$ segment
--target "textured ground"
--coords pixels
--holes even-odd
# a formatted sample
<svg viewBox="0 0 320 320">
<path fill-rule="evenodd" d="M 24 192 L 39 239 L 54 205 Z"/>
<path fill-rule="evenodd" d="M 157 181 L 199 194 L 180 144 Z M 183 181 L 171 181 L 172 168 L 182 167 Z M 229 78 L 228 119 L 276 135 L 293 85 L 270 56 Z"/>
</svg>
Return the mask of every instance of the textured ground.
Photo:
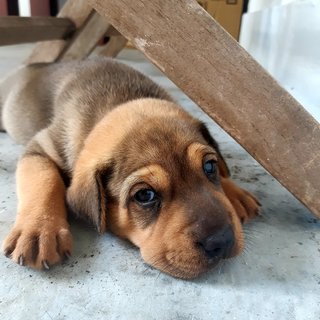
<svg viewBox="0 0 320 320">
<path fill-rule="evenodd" d="M 25 319 L 135 319 L 165 319 L 245 319 L 296 319 L 320 319 L 320 224 L 310 213 L 270 176 L 240 147 L 206 116 L 178 89 L 139 54 L 131 49 L 120 54 L 121 60 L 141 70 L 165 87 L 186 109 L 209 124 L 211 131 L 219 142 L 231 169 L 233 178 L 241 185 L 256 194 L 263 204 L 263 215 L 246 227 L 247 247 L 243 255 L 193 281 L 178 280 L 150 268 L 143 263 L 136 248 L 108 234 L 101 236 L 82 225 L 72 225 L 76 249 L 71 260 L 46 272 L 38 272 L 15 265 L 7 258 L 0 256 L 0 320 Z M 12 225 L 16 214 L 16 200 L 14 174 L 16 163 L 23 147 L 17 146 L 7 135 L 0 133 L 0 241 L 4 238 Z M 31 48 L 27 46 L 0 48 L 0 77 L 17 65 Z"/>
</svg>

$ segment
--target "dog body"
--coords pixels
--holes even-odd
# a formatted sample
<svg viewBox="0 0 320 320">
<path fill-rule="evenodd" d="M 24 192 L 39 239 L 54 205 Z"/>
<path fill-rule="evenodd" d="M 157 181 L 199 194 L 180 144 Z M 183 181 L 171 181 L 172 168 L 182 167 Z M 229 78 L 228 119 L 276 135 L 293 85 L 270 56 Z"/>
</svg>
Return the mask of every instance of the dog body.
<svg viewBox="0 0 320 320">
<path fill-rule="evenodd" d="M 2 106 L 1 128 L 5 130 L 19 143 L 27 144 L 26 149 L 18 164 L 17 175 L 18 214 L 15 226 L 4 242 L 3 246 L 5 254 L 20 264 L 45 269 L 71 254 L 72 240 L 67 221 L 67 210 L 95 225 L 100 233 L 109 229 L 114 233 L 129 240 L 139 247 L 146 262 L 174 276 L 185 278 L 192 278 L 214 266 L 222 259 L 237 255 L 243 249 L 243 240 L 241 222 L 257 214 L 259 205 L 254 196 L 237 186 L 230 180 L 228 170 L 217 145 L 204 125 L 181 109 L 165 91 L 142 74 L 126 66 L 105 58 L 100 58 L 79 62 L 29 65 L 20 69 L 5 80 L 0 86 L 0 102 Z"/>
</svg>

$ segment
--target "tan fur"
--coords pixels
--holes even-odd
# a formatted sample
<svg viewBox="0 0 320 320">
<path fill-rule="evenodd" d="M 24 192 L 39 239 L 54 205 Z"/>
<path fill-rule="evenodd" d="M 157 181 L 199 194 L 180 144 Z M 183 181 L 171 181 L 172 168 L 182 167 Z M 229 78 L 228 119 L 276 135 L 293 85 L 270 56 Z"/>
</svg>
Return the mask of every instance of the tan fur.
<svg viewBox="0 0 320 320">
<path fill-rule="evenodd" d="M 191 116 L 174 103 L 168 94 L 149 79 L 132 69 L 108 59 L 95 59 L 81 62 L 29 66 L 21 69 L 4 81 L 0 88 L 0 102 L 2 101 L 2 125 L 17 142 L 28 143 L 17 169 L 18 198 L 19 202 L 16 224 L 3 244 L 4 252 L 16 262 L 36 268 L 47 267 L 60 261 L 71 253 L 72 243 L 66 216 L 66 204 L 69 211 L 93 224 L 99 232 L 110 230 L 119 236 L 129 240 L 139 247 L 144 260 L 155 267 L 176 277 L 191 278 L 213 267 L 218 261 L 210 262 L 198 244 L 200 240 L 225 227 L 231 225 L 236 240 L 229 256 L 240 254 L 244 244 L 240 220 L 245 221 L 258 213 L 259 205 L 254 196 L 234 184 L 230 179 L 228 169 L 216 143 L 203 124 Z M 152 188 L 156 193 L 158 206 L 145 208 L 134 199 L 139 190 Z M 203 171 L 203 163 L 209 160 L 217 163 L 219 176 L 210 181 Z"/>
<path fill-rule="evenodd" d="M 11 252 L 11 256 L 14 261 L 23 265 L 28 265 L 36 268 L 40 268 L 57 263 L 66 255 L 70 255 L 72 248 L 72 238 L 69 230 L 64 199 L 65 193 L 65 187 L 55 164 L 45 158 L 37 156 L 25 157 L 19 162 L 17 172 L 17 194 L 19 199 L 18 214 L 15 225 L 10 234 L 4 242 L 4 248 L 7 253 Z"/>
</svg>

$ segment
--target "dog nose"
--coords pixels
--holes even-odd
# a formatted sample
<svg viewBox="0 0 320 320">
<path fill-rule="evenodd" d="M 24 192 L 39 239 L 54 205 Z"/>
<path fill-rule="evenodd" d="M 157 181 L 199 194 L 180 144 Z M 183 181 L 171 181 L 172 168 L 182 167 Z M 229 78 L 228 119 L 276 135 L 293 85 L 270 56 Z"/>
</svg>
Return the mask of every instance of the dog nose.
<svg viewBox="0 0 320 320">
<path fill-rule="evenodd" d="M 230 254 L 235 242 L 234 234 L 233 230 L 231 226 L 226 226 L 226 227 L 200 241 L 199 243 L 209 258 L 227 258 Z"/>
</svg>

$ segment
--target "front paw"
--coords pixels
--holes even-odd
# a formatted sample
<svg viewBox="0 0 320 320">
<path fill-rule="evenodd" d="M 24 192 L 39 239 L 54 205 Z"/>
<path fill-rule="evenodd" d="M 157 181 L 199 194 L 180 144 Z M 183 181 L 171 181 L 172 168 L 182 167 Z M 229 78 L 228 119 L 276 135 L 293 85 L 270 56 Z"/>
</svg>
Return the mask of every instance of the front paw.
<svg viewBox="0 0 320 320">
<path fill-rule="evenodd" d="M 236 198 L 231 201 L 236 210 L 238 216 L 241 222 L 244 223 L 251 219 L 255 218 L 258 215 L 260 215 L 260 211 L 261 205 L 254 195 L 247 191 L 243 189 L 239 188 L 238 192 L 237 193 Z"/>
<path fill-rule="evenodd" d="M 62 261 L 65 257 L 70 257 L 72 249 L 72 237 L 68 225 L 66 221 L 39 221 L 36 223 L 28 221 L 19 221 L 11 231 L 3 243 L 3 251 L 5 255 L 20 265 L 32 267 L 38 269 L 49 269 L 50 266 Z"/>
<path fill-rule="evenodd" d="M 261 205 L 255 196 L 249 192 L 237 186 L 234 182 L 229 179 L 222 179 L 224 180 L 222 184 L 224 192 L 227 196 L 235 209 L 238 216 L 241 222 L 244 223 L 260 214 Z"/>
</svg>

